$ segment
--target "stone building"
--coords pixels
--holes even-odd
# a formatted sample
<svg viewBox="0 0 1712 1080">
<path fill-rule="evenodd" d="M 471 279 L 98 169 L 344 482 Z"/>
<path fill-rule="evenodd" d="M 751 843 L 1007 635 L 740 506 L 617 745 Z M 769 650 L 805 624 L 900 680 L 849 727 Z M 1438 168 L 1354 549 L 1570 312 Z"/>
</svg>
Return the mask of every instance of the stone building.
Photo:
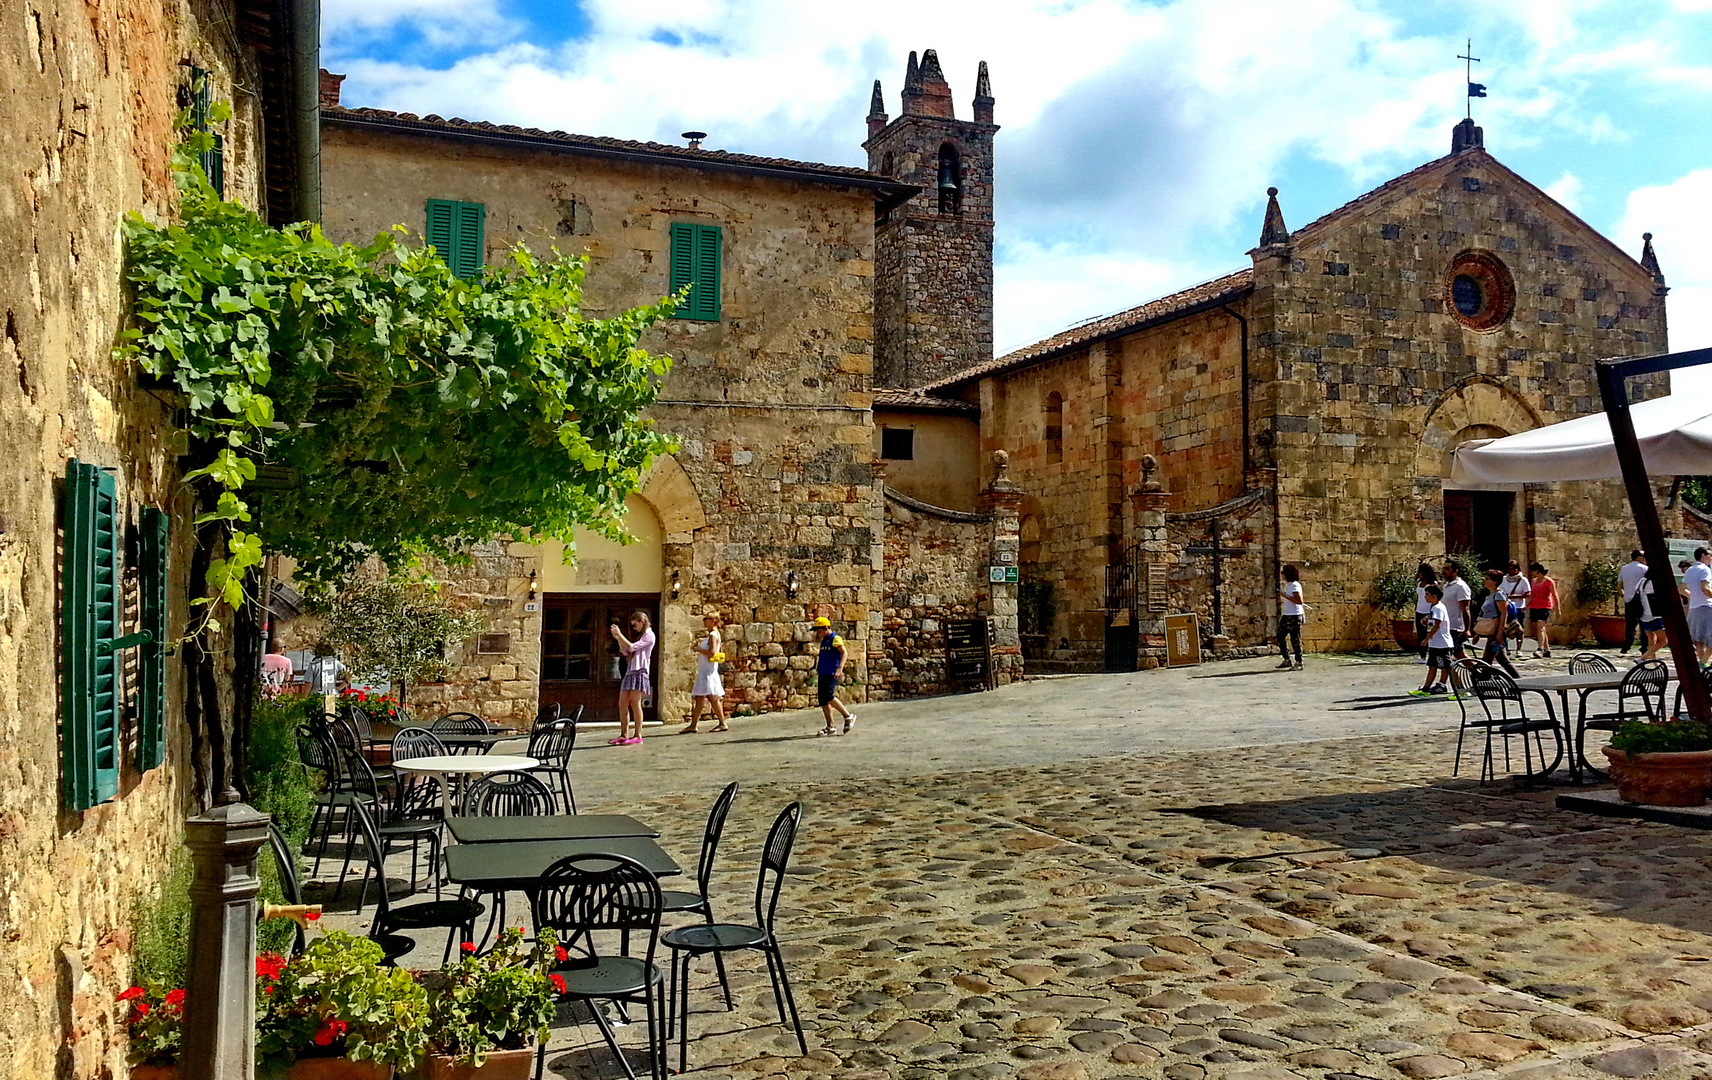
<svg viewBox="0 0 1712 1080">
<path fill-rule="evenodd" d="M 655 710 L 669 720 L 687 714 L 703 611 L 716 609 L 727 622 L 727 708 L 760 710 L 813 704 L 811 619 L 827 614 L 852 645 L 850 701 L 903 688 L 897 666 L 885 656 L 883 597 L 885 497 L 873 388 L 876 221 L 918 196 L 917 186 L 869 170 L 555 132 L 341 106 L 337 76 L 323 75 L 322 125 L 325 231 L 337 240 L 364 240 L 400 222 L 425 233 L 461 273 L 498 261 L 513 243 L 588 256 L 583 310 L 609 316 L 693 284 L 688 304 L 646 336 L 643 346 L 674 359 L 649 418 L 679 441 L 678 452 L 659 461 L 629 504 L 630 546 L 579 535 L 575 565 L 565 565 L 560 547 L 515 541 L 477 546 L 471 572 L 452 572 L 451 593 L 485 609 L 491 631 L 466 647 L 460 668 L 446 684 L 413 690 L 412 702 L 424 710 L 468 708 L 490 717 L 530 719 L 539 701 L 584 706 L 590 718 L 614 717 L 619 665 L 606 627 L 635 609 L 648 610 L 660 632 Z M 957 584 L 931 593 L 951 610 L 976 611 L 1007 590 L 975 579 L 989 562 L 990 535 L 976 551 L 966 545 Z M 973 438 L 957 442 L 965 468 L 950 500 L 965 502 L 971 531 L 991 532 L 993 512 L 977 513 Z M 926 402 L 934 417 L 970 412 L 958 403 Z"/>
<path fill-rule="evenodd" d="M 228 100 L 235 115 L 215 128 L 224 147 L 207 161 L 228 194 L 281 223 L 313 216 L 313 131 L 290 123 L 298 105 L 314 110 L 314 0 L 84 4 L 35 0 L 7 6 L 0 46 L 0 153 L 11 179 L 0 191 L 0 547 L 0 1077 L 78 1079 L 126 1075 L 113 998 L 129 979 L 130 910 L 136 894 L 155 889 L 183 837 L 183 820 L 202 798 L 184 717 L 181 667 L 157 647 L 107 648 L 140 628 L 175 637 L 188 622 L 189 504 L 180 481 L 171 398 L 139 385 L 138 373 L 114 357 L 113 346 L 126 317 L 120 221 L 133 210 L 156 222 L 172 217 L 176 198 L 169 164 L 176 116 L 209 98 Z M 86 598 L 89 606 L 61 608 L 61 592 Z M 146 601 L 151 588 L 166 598 L 164 611 Z"/>
<path fill-rule="evenodd" d="M 1275 570 L 1286 561 L 1301 567 L 1313 607 L 1304 637 L 1312 649 L 1354 648 L 1388 640 L 1389 623 L 1370 601 L 1373 575 L 1393 562 L 1457 550 L 1475 551 L 1488 562 L 1541 560 L 1567 585 L 1587 558 L 1629 549 L 1631 525 L 1620 484 L 1569 483 L 1474 491 L 1448 489 L 1448 452 L 1461 440 L 1510 434 L 1598 409 L 1593 363 L 1599 358 L 1666 351 L 1665 288 L 1649 246 L 1639 263 L 1483 148 L 1480 129 L 1467 120 L 1457 125 L 1450 152 L 1291 232 L 1273 190 L 1248 268 L 1077 328 L 926 385 L 926 392 L 979 406 L 982 449 L 1009 449 L 1014 480 L 1027 494 L 1021 527 L 1023 578 L 1050 594 L 1034 648 L 1061 661 L 1121 668 L 1153 661 L 1166 611 L 1198 610 L 1204 635 L 1219 623 L 1225 648 L 1263 644 L 1275 629 Z"/>
</svg>

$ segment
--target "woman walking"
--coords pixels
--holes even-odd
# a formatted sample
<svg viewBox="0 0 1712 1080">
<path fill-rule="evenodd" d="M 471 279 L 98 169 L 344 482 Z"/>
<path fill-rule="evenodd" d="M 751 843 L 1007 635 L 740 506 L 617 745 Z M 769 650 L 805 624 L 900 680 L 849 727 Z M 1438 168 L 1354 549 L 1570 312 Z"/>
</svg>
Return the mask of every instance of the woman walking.
<svg viewBox="0 0 1712 1080">
<path fill-rule="evenodd" d="M 1658 654 L 1667 644 L 1664 620 L 1652 608 L 1654 588 L 1651 578 L 1647 576 L 1636 587 L 1638 627 L 1644 632 L 1646 647 L 1640 658 L 1641 662 L 1657 658 Z"/>
<path fill-rule="evenodd" d="M 1283 584 L 1278 591 L 1280 614 L 1277 635 L 1277 644 L 1281 654 L 1280 670 L 1296 669 L 1300 671 L 1303 667 L 1301 637 L 1304 610 L 1303 599 L 1304 595 L 1297 567 L 1292 564 L 1285 564 L 1281 569 Z M 1291 652 L 1286 645 L 1293 641 L 1294 661 L 1292 665 Z"/>
<path fill-rule="evenodd" d="M 703 616 L 705 635 L 694 646 L 697 668 L 697 673 L 692 692 L 692 714 L 689 724 L 680 734 L 698 733 L 701 715 L 704 708 L 718 721 L 712 732 L 721 732 L 729 730 L 723 707 L 723 687 L 718 665 L 724 660 L 720 628 L 722 621 L 718 613 L 710 611 Z"/>
<path fill-rule="evenodd" d="M 1482 659 L 1503 669 L 1513 678 L 1519 675 L 1507 656 L 1505 632 L 1509 614 L 1509 603 L 1502 593 L 1503 573 L 1495 569 L 1485 571 L 1486 596 L 1481 606 L 1475 626 L 1475 632 L 1485 639 Z"/>
<path fill-rule="evenodd" d="M 1431 564 L 1424 562 L 1418 563 L 1415 614 L 1418 642 L 1418 658 L 1416 662 L 1423 665 L 1428 662 L 1428 642 L 1430 635 L 1430 625 L 1434 600 L 1427 595 L 1426 588 L 1437 583 L 1437 576 Z"/>
<path fill-rule="evenodd" d="M 1552 657 L 1549 626 L 1557 602 L 1557 586 L 1541 563 L 1533 562 L 1529 568 L 1531 587 L 1528 596 L 1528 633 L 1537 641 L 1537 655 L 1546 658 Z"/>
<path fill-rule="evenodd" d="M 616 621 L 608 628 L 622 655 L 627 658 L 627 668 L 620 684 L 619 697 L 620 736 L 608 742 L 612 745 L 638 745 L 642 743 L 643 703 L 651 691 L 651 657 L 656 641 L 648 612 L 635 610 L 629 620 L 635 640 L 627 638 Z M 633 736 L 628 734 L 632 721 L 635 732 Z"/>
</svg>

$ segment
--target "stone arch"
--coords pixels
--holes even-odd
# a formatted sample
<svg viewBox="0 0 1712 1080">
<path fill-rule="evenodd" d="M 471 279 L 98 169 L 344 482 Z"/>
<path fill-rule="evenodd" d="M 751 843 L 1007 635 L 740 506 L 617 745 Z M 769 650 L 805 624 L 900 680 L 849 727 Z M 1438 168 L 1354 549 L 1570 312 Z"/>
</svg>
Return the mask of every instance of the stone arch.
<svg viewBox="0 0 1712 1080">
<path fill-rule="evenodd" d="M 1496 429 L 1512 434 L 1542 426 L 1543 419 L 1521 396 L 1500 381 L 1489 376 L 1477 375 L 1463 380 L 1446 390 L 1433 405 L 1425 420 L 1415 459 L 1415 476 L 1421 480 L 1442 478 L 1449 454 L 1467 429 Z"/>
<path fill-rule="evenodd" d="M 652 508 L 659 518 L 666 543 L 690 543 L 694 532 L 707 524 L 707 517 L 695 485 L 681 465 L 671 454 L 658 457 L 637 492 Z"/>
</svg>

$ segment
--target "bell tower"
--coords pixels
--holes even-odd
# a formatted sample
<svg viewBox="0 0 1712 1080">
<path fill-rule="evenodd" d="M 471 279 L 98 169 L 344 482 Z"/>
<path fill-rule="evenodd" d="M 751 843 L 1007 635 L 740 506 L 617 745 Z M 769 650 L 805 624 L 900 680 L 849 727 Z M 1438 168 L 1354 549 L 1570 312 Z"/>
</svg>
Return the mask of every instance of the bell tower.
<svg viewBox="0 0 1712 1080">
<path fill-rule="evenodd" d="M 971 121 L 956 119 L 951 90 L 934 49 L 910 53 L 901 98 L 901 116 L 889 121 L 879 80 L 875 81 L 865 144 L 870 170 L 922 188 L 914 197 L 878 215 L 875 234 L 875 388 L 915 388 L 992 359 L 993 279 L 993 176 L 994 104 L 985 61 L 979 64 Z"/>
</svg>

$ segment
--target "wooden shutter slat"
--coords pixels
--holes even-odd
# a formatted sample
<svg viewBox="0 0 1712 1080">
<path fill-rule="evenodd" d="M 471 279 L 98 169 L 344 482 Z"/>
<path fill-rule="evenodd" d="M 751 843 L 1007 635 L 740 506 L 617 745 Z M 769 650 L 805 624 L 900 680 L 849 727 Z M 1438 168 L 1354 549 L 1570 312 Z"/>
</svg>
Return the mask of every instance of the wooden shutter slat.
<svg viewBox="0 0 1712 1080">
<path fill-rule="evenodd" d="M 426 206 L 426 221 L 425 240 L 455 272 L 456 268 L 453 262 L 455 256 L 454 223 L 455 214 L 454 205 L 451 201 L 439 199 L 428 199 Z"/>
<path fill-rule="evenodd" d="M 719 226 L 684 223 L 673 223 L 670 228 L 670 263 L 669 288 L 674 294 L 687 285 L 691 287 L 688 299 L 674 312 L 674 317 L 704 321 L 718 321 L 720 317 L 720 275 L 722 230 Z"/>
<path fill-rule="evenodd" d="M 472 277 L 479 273 L 484 261 L 484 238 L 485 204 L 464 202 L 456 204 L 455 241 L 457 260 L 452 266 L 454 272 L 463 277 Z"/>
<path fill-rule="evenodd" d="M 139 717 L 138 770 L 144 772 L 161 764 L 164 759 L 165 739 L 165 643 L 168 564 L 168 515 L 157 507 L 144 507 L 140 515 L 139 572 L 141 611 L 141 630 L 150 634 L 151 640 L 140 647 L 139 663 L 138 713 Z"/>
<path fill-rule="evenodd" d="M 698 242 L 696 256 L 697 290 L 699 294 L 697 308 L 702 318 L 717 322 L 720 316 L 720 251 L 721 231 L 719 226 L 703 226 L 698 227 Z"/>
<path fill-rule="evenodd" d="M 74 459 L 66 465 L 61 632 L 62 703 L 61 715 L 64 800 L 71 809 L 85 809 L 114 797 L 118 786 L 118 659 L 111 646 L 117 635 L 117 603 L 116 484 L 111 474 Z"/>
</svg>

